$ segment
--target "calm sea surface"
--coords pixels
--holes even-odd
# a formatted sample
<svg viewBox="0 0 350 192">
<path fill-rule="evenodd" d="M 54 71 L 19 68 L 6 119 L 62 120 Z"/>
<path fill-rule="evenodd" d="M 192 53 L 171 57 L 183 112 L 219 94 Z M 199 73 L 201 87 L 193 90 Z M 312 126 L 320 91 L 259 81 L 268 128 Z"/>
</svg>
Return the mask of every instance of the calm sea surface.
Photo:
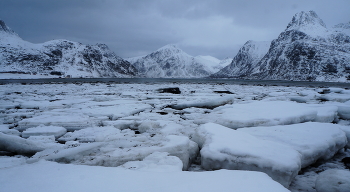
<svg viewBox="0 0 350 192">
<path fill-rule="evenodd" d="M 297 81 L 288 81 L 266 80 L 242 80 L 224 79 L 194 78 L 196 79 L 164 78 L 54 78 L 50 79 L 0 79 L 0 84 L 18 83 L 27 84 L 39 84 L 62 83 L 124 83 L 147 84 L 162 84 L 166 83 L 191 84 L 228 84 L 247 85 L 270 86 L 283 86 L 306 87 L 333 87 L 350 88 L 350 83 L 330 82 L 319 82 Z"/>
</svg>

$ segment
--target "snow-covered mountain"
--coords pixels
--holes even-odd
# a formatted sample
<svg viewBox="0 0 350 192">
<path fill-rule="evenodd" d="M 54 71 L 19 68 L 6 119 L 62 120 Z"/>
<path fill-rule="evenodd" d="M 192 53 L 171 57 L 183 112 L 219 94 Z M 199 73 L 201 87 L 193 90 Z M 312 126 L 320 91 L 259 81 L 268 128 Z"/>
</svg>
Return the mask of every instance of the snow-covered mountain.
<svg viewBox="0 0 350 192">
<path fill-rule="evenodd" d="M 34 44 L 23 40 L 0 19 L 0 72 L 4 73 L 9 72 L 36 74 L 65 76 L 76 77 L 130 77 L 137 74 L 137 70 L 127 61 L 116 55 L 104 44 L 88 45 L 84 45 L 80 43 L 67 40 L 54 40 L 39 44 Z"/>
<path fill-rule="evenodd" d="M 231 63 L 232 59 L 233 58 L 226 58 L 222 60 L 220 60 L 212 56 L 204 56 L 201 55 L 194 57 L 195 59 L 198 63 L 202 63 L 205 67 L 207 71 L 208 71 L 212 74 L 217 72 Z"/>
<path fill-rule="evenodd" d="M 278 38 L 272 41 L 270 47 L 266 49 L 266 53 L 256 64 L 250 57 L 249 49 L 245 51 L 250 43 L 245 44 L 235 58 L 232 64 L 218 72 L 214 77 L 228 77 L 254 79 L 289 80 L 332 81 L 347 81 L 350 76 L 350 38 L 347 32 L 349 31 L 349 23 L 336 25 L 334 28 L 327 28 L 325 24 L 314 11 L 297 13 L 292 19 L 285 30 L 280 34 Z"/>
<path fill-rule="evenodd" d="M 152 78 L 193 78 L 206 77 L 213 73 L 217 72 L 226 63 L 221 63 L 220 60 L 210 56 L 200 56 L 194 57 L 186 53 L 175 45 L 171 44 L 172 45 L 167 45 L 145 56 L 126 59 L 135 66 L 141 76 Z"/>
<path fill-rule="evenodd" d="M 267 79 L 299 80 L 334 81 L 346 81 L 349 75 L 348 71 L 350 66 L 350 37 L 344 33 L 327 28 L 323 21 L 319 18 L 314 11 L 297 13 L 288 25 L 285 31 L 281 33 L 277 39 L 273 41 L 268 52 L 258 64 L 260 66 L 259 70 L 252 74 L 252 78 Z"/>
<path fill-rule="evenodd" d="M 237 54 L 233 59 L 231 63 L 222 69 L 218 72 L 212 75 L 211 76 L 211 77 L 218 78 L 239 78 L 244 77 L 250 74 L 257 68 L 257 64 L 261 59 L 267 52 L 270 46 L 271 42 L 265 41 L 261 42 L 253 41 L 249 40 L 251 41 L 246 42 L 243 47 L 239 50 Z"/>
<path fill-rule="evenodd" d="M 350 22 L 346 23 L 341 23 L 334 26 L 333 28 L 335 31 L 344 33 L 348 35 L 349 37 L 350 33 Z"/>
</svg>

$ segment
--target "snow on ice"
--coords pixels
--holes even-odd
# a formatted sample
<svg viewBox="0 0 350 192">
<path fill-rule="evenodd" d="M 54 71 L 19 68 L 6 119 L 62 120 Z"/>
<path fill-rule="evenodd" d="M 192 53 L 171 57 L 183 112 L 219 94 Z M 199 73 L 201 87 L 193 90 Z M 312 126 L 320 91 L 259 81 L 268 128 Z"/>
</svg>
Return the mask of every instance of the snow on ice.
<svg viewBox="0 0 350 192">
<path fill-rule="evenodd" d="M 204 169 L 209 170 L 225 169 L 240 170 L 245 170 L 260 171 L 268 174 L 273 179 L 286 187 L 288 187 L 293 178 L 296 176 L 301 167 L 300 154 L 289 146 L 283 145 L 277 145 L 273 142 L 260 139 L 249 134 L 231 129 L 214 123 L 207 123 L 198 128 L 195 139 L 201 148 L 201 162 Z"/>
<path fill-rule="evenodd" d="M 301 191 L 316 192 L 318 182 L 329 180 L 322 173 L 334 168 L 349 172 L 341 161 L 344 157 L 350 157 L 350 151 L 342 149 L 350 146 L 350 91 L 342 88 L 326 88 L 240 85 L 209 83 L 166 83 L 162 82 L 141 84 L 133 83 L 76 83 L 28 84 L 0 84 L 0 191 L 72 191 L 111 191 L 117 188 L 123 191 L 211 191 Z M 180 87 L 181 94 L 160 93 L 156 90 L 168 87 Z M 340 173 L 340 179 L 346 178 L 346 174 Z"/>
<path fill-rule="evenodd" d="M 326 160 L 334 156 L 335 153 L 344 148 L 348 141 L 346 136 L 340 127 L 345 127 L 340 125 L 324 123 L 312 122 L 305 123 L 281 126 L 261 127 L 243 128 L 238 130 L 249 134 L 261 139 L 275 142 L 279 144 L 286 145 L 292 148 L 297 151 L 301 154 L 301 167 L 305 167 L 314 163 L 318 160 Z"/>
<path fill-rule="evenodd" d="M 127 191 L 134 192 L 139 191 L 166 192 L 177 192 L 181 191 L 202 192 L 223 191 L 221 192 L 237 191 L 254 192 L 258 191 L 279 192 L 289 192 L 283 186 L 269 178 L 267 175 L 260 172 L 238 171 L 233 171 L 223 170 L 207 172 L 185 172 L 181 171 L 175 172 L 150 172 L 127 170 L 117 167 L 110 168 L 93 166 L 75 165 L 66 165 L 45 161 L 40 161 L 33 164 L 28 164 L 0 170 L 0 182 L 2 185 L 0 190 L 9 191 L 25 191 L 29 192 L 46 191 L 56 192 L 67 191 L 83 191 L 87 192 L 100 191 L 108 192 L 117 191 Z"/>
</svg>

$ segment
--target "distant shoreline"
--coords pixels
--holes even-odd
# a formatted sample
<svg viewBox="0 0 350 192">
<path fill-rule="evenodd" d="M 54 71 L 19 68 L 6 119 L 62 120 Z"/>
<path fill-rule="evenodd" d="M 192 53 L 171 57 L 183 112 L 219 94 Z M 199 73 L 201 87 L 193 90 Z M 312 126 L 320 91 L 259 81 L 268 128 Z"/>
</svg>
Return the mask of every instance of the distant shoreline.
<svg viewBox="0 0 350 192">
<path fill-rule="evenodd" d="M 229 84 L 246 85 L 267 86 L 282 86 L 305 87 L 323 87 L 321 88 L 330 87 L 337 87 L 346 88 L 350 89 L 350 83 L 338 82 L 324 82 L 314 81 L 312 82 L 306 81 L 266 80 L 248 80 L 226 79 L 198 78 L 187 78 L 189 79 L 181 78 L 42 78 L 38 79 L 0 79 L 0 84 L 22 83 L 23 84 L 45 84 L 68 83 L 118 83 L 123 84 L 127 83 L 134 84 L 162 84 L 166 83 L 183 84 Z"/>
</svg>

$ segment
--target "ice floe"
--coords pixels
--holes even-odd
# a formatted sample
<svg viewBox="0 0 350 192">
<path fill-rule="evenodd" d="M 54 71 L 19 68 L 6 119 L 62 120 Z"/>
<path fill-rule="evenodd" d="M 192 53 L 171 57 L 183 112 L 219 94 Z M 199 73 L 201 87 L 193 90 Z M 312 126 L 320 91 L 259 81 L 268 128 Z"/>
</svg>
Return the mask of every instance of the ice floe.
<svg viewBox="0 0 350 192">
<path fill-rule="evenodd" d="M 334 156 L 335 153 L 344 148 L 345 145 L 347 145 L 347 138 L 345 134 L 342 130 L 342 127 L 347 128 L 347 127 L 339 125 L 327 123 L 308 122 L 306 123 L 280 126 L 262 127 L 255 127 L 238 129 L 237 131 L 241 131 L 247 133 L 256 137 L 263 140 L 273 141 L 279 144 L 286 145 L 298 151 L 301 155 L 301 167 L 305 167 L 314 163 L 318 160 L 326 160 Z"/>
<path fill-rule="evenodd" d="M 338 108 L 333 106 L 317 106 L 315 105 L 311 106 L 294 102 L 282 101 L 255 101 L 250 103 L 238 104 L 234 104 L 214 109 L 211 113 L 203 115 L 193 122 L 200 124 L 210 122 L 216 123 L 228 127 L 236 129 L 236 128 L 260 126 L 286 125 L 310 121 L 331 122 L 334 120 Z M 191 115 L 187 116 L 191 119 Z"/>
<path fill-rule="evenodd" d="M 71 187 L 76 191 L 96 191 L 94 187 L 80 188 L 80 170 L 84 178 L 96 179 L 95 173 L 110 172 L 120 179 L 121 175 L 125 176 L 125 180 L 135 183 L 144 182 L 139 174 L 148 179 L 147 184 L 153 179 L 165 178 L 164 186 L 171 183 L 170 179 L 181 180 L 184 185 L 193 184 L 191 191 L 235 190 L 240 191 L 289 191 L 285 188 L 292 182 L 291 191 L 301 190 L 313 192 L 318 174 L 329 168 L 346 169 L 341 159 L 350 157 L 349 150 L 343 150 L 344 146 L 349 148 L 350 132 L 350 91 L 342 88 L 328 88 L 238 85 L 225 84 L 179 83 L 175 81 L 171 83 L 147 83 L 143 84 L 117 83 L 104 83 L 0 84 L 0 156 L 0 175 L 10 172 L 18 183 L 23 170 L 36 170 L 33 178 L 43 177 L 48 179 L 40 182 L 30 181 L 41 187 L 39 191 L 45 191 L 46 183 L 71 181 L 78 184 Z M 181 94 L 160 93 L 156 90 L 163 87 L 179 87 Z M 52 180 L 43 172 L 38 172 L 41 168 L 57 178 Z M 0 183 L 8 183 L 10 178 L 0 176 Z M 208 187 L 199 187 L 192 182 L 208 184 Z M 55 166 L 65 171 L 56 173 Z M 57 191 L 70 191 L 63 186 Z M 217 169 L 236 169 L 234 170 L 206 171 Z M 182 187 L 178 186 L 174 191 L 184 191 Z M 45 160 L 71 164 L 63 165 Z M 111 186 L 111 181 L 105 186 Z M 213 180 L 218 184 L 212 185 Z"/>
<path fill-rule="evenodd" d="M 60 164 L 54 162 L 40 161 L 36 163 L 23 165 L 0 170 L 0 183 L 2 183 L 1 189 L 5 191 L 25 191 L 29 192 L 46 191 L 56 192 L 63 191 L 83 191 L 87 192 L 100 191 L 130 191 L 177 192 L 181 191 L 204 192 L 218 191 L 225 192 L 239 192 L 243 191 L 248 192 L 264 191 L 275 192 L 287 192 L 289 191 L 266 175 L 266 174 L 259 172 L 222 170 L 207 172 L 154 172 L 134 171 L 116 167 L 112 168 L 92 166 Z"/>
<path fill-rule="evenodd" d="M 58 138 L 65 134 L 67 131 L 65 128 L 56 126 L 51 126 L 39 125 L 41 126 L 26 129 L 26 130 L 22 132 L 22 136 L 23 138 L 27 138 L 31 136 L 49 136 L 51 135 L 55 137 L 56 138 Z"/>
<path fill-rule="evenodd" d="M 287 188 L 297 174 L 301 167 L 300 153 L 286 145 L 279 145 L 274 142 L 260 139 L 242 131 L 235 130 L 213 123 L 207 123 L 199 127 L 194 138 L 200 146 L 201 162 L 202 167 L 207 170 L 227 169 L 238 170 L 243 170 L 260 171 L 268 174 L 271 178 L 280 183 Z"/>
</svg>

